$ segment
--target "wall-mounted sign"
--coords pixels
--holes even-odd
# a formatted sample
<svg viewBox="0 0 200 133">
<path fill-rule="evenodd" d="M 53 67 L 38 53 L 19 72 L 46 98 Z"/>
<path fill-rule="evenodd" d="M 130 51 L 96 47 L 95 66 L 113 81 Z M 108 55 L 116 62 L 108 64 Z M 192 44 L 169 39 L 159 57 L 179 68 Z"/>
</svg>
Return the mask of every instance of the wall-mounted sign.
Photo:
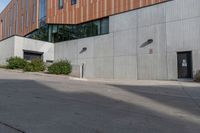
<svg viewBox="0 0 200 133">
<path fill-rule="evenodd" d="M 182 67 L 187 67 L 187 60 L 185 59 L 183 59 L 182 63 Z"/>
<path fill-rule="evenodd" d="M 153 54 L 153 49 L 149 49 L 149 54 Z"/>
</svg>

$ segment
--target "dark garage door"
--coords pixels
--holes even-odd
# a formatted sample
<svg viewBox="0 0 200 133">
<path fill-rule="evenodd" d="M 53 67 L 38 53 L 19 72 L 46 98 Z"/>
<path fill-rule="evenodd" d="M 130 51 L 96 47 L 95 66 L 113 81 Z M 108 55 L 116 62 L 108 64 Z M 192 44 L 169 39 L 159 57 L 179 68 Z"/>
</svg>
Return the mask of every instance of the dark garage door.
<svg viewBox="0 0 200 133">
<path fill-rule="evenodd" d="M 31 60 L 35 59 L 39 59 L 43 60 L 43 53 L 41 52 L 32 51 L 28 51 L 24 50 L 24 59 L 28 60 L 32 61 Z"/>
</svg>

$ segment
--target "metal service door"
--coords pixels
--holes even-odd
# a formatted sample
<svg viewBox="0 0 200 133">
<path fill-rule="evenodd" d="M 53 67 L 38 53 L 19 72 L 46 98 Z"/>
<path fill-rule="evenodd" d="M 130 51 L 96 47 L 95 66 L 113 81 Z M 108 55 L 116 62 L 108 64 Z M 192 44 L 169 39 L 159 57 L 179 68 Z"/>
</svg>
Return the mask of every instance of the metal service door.
<svg viewBox="0 0 200 133">
<path fill-rule="evenodd" d="M 178 69 L 178 78 L 192 78 L 192 52 L 179 52 L 177 53 Z"/>
</svg>

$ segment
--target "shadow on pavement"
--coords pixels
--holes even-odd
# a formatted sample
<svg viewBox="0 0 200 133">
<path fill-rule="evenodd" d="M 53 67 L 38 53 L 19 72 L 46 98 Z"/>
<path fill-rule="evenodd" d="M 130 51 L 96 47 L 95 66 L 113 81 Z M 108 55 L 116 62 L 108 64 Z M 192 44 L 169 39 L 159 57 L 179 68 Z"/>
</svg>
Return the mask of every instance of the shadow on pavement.
<svg viewBox="0 0 200 133">
<path fill-rule="evenodd" d="M 0 121 L 4 122 L 24 131 L 34 133 L 199 133 L 200 129 L 199 123 L 177 118 L 155 110 L 148 108 L 150 106 L 140 106 L 139 103 L 143 104 L 147 101 L 140 101 L 140 100 L 144 100 L 145 97 L 151 99 L 158 101 L 163 104 L 166 104 L 184 110 L 191 111 L 178 103 L 172 103 L 178 100 L 185 100 L 183 99 L 175 98 L 174 100 L 169 97 L 159 96 L 134 90 L 134 86 L 113 86 L 129 92 L 130 98 L 132 95 L 139 98 L 135 102 L 125 98 L 121 98 L 104 96 L 101 94 L 87 91 L 67 92 L 62 92 L 33 80 L 0 80 Z M 192 111 L 189 113 L 194 113 L 197 111 Z M 185 102 L 190 104 L 189 100 Z M 144 98 L 140 99 L 140 97 Z"/>
<path fill-rule="evenodd" d="M 146 97 L 147 98 L 158 102 L 162 104 L 170 106 L 174 108 L 178 108 L 181 110 L 183 110 L 189 112 L 198 116 L 200 116 L 200 93 L 200 88 L 198 87 L 190 87 L 189 89 L 190 93 L 194 93 L 199 96 L 198 97 L 196 100 L 196 104 L 187 92 L 181 88 L 176 86 L 165 85 L 155 86 L 145 86 L 133 85 L 135 86 L 127 85 L 109 85 L 124 90 L 142 97 Z"/>
</svg>

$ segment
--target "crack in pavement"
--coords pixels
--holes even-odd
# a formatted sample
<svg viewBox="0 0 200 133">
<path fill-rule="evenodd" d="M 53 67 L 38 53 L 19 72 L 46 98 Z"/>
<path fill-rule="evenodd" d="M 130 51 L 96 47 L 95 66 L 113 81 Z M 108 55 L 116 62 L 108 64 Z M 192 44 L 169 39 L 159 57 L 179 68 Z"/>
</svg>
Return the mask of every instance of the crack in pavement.
<svg viewBox="0 0 200 133">
<path fill-rule="evenodd" d="M 0 121 L 0 124 L 4 126 L 14 130 L 20 133 L 26 133 L 26 132 L 12 126 L 6 123 Z"/>
</svg>

